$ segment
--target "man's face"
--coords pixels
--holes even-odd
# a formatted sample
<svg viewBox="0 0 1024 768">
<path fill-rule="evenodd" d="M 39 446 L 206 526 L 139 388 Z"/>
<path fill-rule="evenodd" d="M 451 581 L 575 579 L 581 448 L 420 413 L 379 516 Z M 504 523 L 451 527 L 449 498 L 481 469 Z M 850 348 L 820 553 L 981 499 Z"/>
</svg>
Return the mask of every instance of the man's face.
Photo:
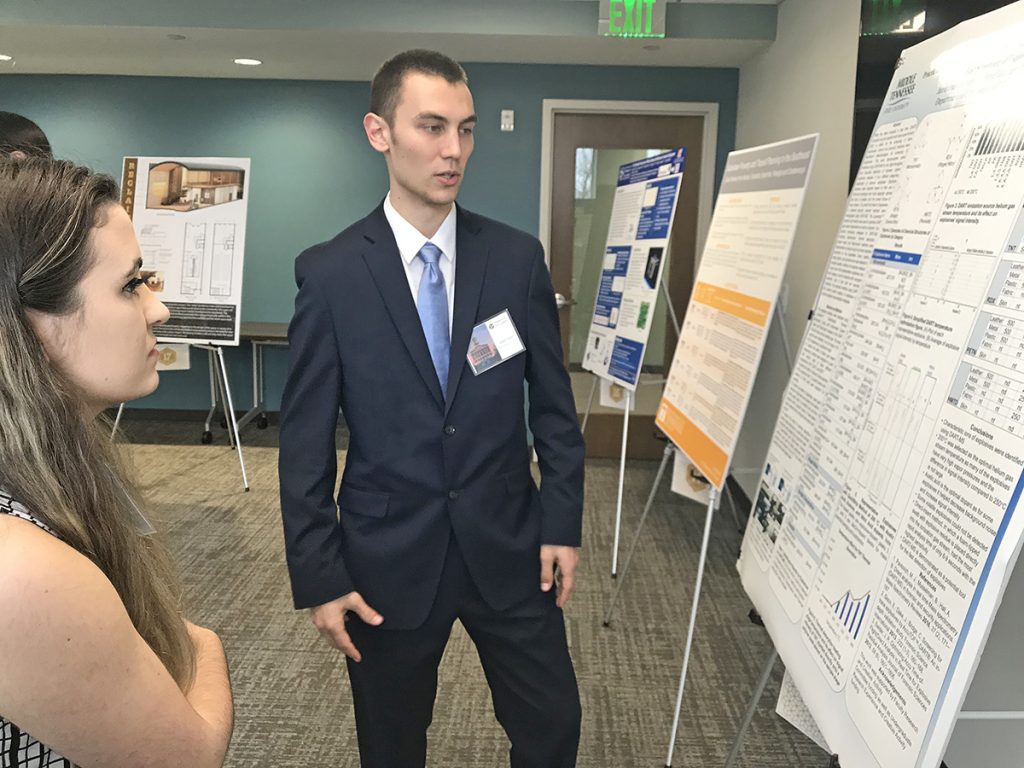
<svg viewBox="0 0 1024 768">
<path fill-rule="evenodd" d="M 405 75 L 392 122 L 385 127 L 386 154 L 391 180 L 392 197 L 400 196 L 406 204 L 446 208 L 455 200 L 461 185 L 464 169 L 474 146 L 473 132 L 476 124 L 472 95 L 465 83 L 452 84 L 440 77 L 413 72 Z"/>
</svg>

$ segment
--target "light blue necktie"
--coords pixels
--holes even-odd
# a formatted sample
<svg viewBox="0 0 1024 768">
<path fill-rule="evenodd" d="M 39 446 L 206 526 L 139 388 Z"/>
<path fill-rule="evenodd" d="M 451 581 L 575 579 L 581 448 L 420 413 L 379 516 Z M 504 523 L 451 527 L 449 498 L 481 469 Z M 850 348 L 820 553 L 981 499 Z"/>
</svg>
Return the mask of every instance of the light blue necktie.
<svg viewBox="0 0 1024 768">
<path fill-rule="evenodd" d="M 448 314 L 448 298 L 444 277 L 439 267 L 440 248 L 427 241 L 416 255 L 423 261 L 424 265 L 417 296 L 417 308 L 428 347 L 438 378 L 443 396 L 447 397 L 447 385 L 450 354 L 450 344 Z"/>
</svg>

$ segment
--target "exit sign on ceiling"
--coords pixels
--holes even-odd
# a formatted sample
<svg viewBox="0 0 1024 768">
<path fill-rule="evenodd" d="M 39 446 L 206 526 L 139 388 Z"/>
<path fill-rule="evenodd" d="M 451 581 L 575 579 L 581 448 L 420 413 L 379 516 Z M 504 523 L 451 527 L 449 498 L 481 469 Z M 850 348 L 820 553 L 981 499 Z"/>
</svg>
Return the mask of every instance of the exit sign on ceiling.
<svg viewBox="0 0 1024 768">
<path fill-rule="evenodd" d="M 646 37 L 665 38 L 666 0 L 601 0 L 600 7 L 598 33 L 606 36 L 627 37 Z"/>
</svg>

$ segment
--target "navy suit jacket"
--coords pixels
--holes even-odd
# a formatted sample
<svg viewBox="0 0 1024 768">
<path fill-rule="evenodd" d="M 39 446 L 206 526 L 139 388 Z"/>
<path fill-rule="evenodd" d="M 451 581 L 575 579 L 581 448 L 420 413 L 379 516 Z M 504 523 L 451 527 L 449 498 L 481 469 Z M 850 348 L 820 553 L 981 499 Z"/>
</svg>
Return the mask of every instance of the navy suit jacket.
<svg viewBox="0 0 1024 768">
<path fill-rule="evenodd" d="M 580 545 L 582 523 L 584 446 L 562 353 L 554 294 L 539 242 L 527 234 L 459 208 L 457 214 L 455 290 L 447 399 L 442 395 L 394 236 L 381 207 L 334 238 L 304 251 L 296 260 L 297 299 L 289 333 L 289 371 L 282 399 L 279 471 L 287 558 L 296 608 L 313 607 L 357 589 L 392 629 L 414 628 L 425 620 L 432 605 L 452 530 L 474 582 L 486 601 L 498 611 L 511 606 L 538 590 L 540 544 Z M 507 308 L 527 351 L 475 377 L 466 360 L 472 327 Z M 339 407 L 351 432 L 339 494 L 334 499 L 337 467 L 335 437 Z M 529 388 L 529 421 L 541 469 L 540 490 L 532 480 L 524 412 L 524 380 Z"/>
</svg>

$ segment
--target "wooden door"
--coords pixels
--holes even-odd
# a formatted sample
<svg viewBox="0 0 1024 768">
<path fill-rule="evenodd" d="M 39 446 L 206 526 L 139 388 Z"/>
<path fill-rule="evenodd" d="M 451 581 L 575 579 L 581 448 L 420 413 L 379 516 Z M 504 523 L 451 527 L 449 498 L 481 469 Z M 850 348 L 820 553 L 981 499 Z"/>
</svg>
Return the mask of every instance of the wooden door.
<svg viewBox="0 0 1024 768">
<path fill-rule="evenodd" d="M 667 271 L 663 274 L 680 323 L 691 293 L 696 257 L 697 224 L 704 117 L 694 116 L 556 113 L 554 120 L 551 209 L 550 266 L 555 291 L 564 298 L 561 319 L 563 347 L 581 417 L 587 406 L 594 376 L 581 367 L 605 246 L 618 166 L 663 150 L 686 147 L 687 154 L 680 198 L 670 238 Z M 639 386 L 631 422 L 627 455 L 634 458 L 658 458 L 663 445 L 655 439 L 654 417 L 662 385 Z M 643 368 L 642 380 L 665 377 L 677 342 L 661 294 L 658 299 Z M 622 412 L 598 407 L 596 397 L 586 429 L 587 455 L 594 457 L 619 456 L 621 449 Z"/>
</svg>

